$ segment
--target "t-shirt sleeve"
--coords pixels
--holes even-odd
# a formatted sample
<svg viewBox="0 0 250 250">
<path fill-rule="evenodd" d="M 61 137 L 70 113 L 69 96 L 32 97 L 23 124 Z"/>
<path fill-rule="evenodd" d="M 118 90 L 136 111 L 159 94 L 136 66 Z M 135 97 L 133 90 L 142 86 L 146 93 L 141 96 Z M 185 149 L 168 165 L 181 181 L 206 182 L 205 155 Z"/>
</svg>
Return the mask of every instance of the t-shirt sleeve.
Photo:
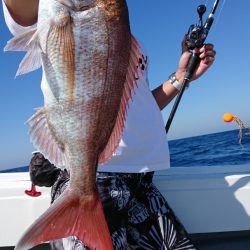
<svg viewBox="0 0 250 250">
<path fill-rule="evenodd" d="M 37 26 L 35 24 L 31 26 L 25 26 L 25 27 L 20 25 L 14 21 L 14 20 L 10 14 L 8 9 L 4 1 L 5 0 L 2 0 L 3 10 L 5 21 L 7 26 L 9 30 L 14 36 L 19 35 Z"/>
</svg>

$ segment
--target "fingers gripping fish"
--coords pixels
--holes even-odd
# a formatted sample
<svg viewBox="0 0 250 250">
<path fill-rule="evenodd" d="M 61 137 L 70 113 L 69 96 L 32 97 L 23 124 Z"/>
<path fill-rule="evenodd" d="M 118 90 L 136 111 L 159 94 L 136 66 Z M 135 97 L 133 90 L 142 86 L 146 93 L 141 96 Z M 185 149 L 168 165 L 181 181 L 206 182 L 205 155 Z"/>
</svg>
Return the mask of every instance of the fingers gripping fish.
<svg viewBox="0 0 250 250">
<path fill-rule="evenodd" d="M 131 97 L 136 84 L 136 78 L 140 77 L 140 72 L 137 72 L 137 60 L 140 56 L 139 45 L 131 35 L 126 0 L 40 0 L 37 28 L 9 41 L 4 50 L 27 51 L 26 55 L 20 65 L 16 75 L 27 73 L 42 65 L 43 72 L 42 89 L 44 97 L 44 107 L 38 110 L 28 121 L 31 127 L 30 132 L 31 139 L 38 149 L 54 164 L 68 166 L 70 173 L 70 183 L 68 188 L 56 202 L 28 229 L 18 243 L 15 249 L 28 249 L 43 242 L 69 236 L 76 236 L 91 249 L 106 250 L 113 249 L 111 239 L 96 186 L 96 175 L 97 165 L 105 162 L 110 159 L 120 140 L 124 125 L 128 101 Z"/>
</svg>

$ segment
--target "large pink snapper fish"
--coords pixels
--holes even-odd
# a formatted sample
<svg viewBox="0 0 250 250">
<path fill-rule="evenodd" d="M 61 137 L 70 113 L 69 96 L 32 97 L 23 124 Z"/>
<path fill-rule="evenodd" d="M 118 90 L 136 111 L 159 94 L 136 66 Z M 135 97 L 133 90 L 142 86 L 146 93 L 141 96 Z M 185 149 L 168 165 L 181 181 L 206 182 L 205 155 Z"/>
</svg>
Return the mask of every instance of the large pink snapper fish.
<svg viewBox="0 0 250 250">
<path fill-rule="evenodd" d="M 105 162 L 110 159 L 120 140 L 124 126 L 127 104 L 135 87 L 136 81 L 140 74 L 137 70 L 137 59 L 140 55 L 139 46 L 130 32 L 128 12 L 125 0 L 40 0 L 37 28 L 9 41 L 4 50 L 28 51 L 19 68 L 17 75 L 23 74 L 42 66 L 44 74 L 42 82 L 42 89 L 44 97 L 44 107 L 40 109 L 28 121 L 31 126 L 30 134 L 33 142 L 36 146 L 50 161 L 59 166 L 68 166 L 70 173 L 70 183 L 68 188 L 56 202 L 28 229 L 18 243 L 15 249 L 28 249 L 43 242 L 70 236 L 76 236 L 91 249 L 106 250 L 114 249 L 105 219 L 96 184 L 96 175 L 97 165 Z"/>
</svg>

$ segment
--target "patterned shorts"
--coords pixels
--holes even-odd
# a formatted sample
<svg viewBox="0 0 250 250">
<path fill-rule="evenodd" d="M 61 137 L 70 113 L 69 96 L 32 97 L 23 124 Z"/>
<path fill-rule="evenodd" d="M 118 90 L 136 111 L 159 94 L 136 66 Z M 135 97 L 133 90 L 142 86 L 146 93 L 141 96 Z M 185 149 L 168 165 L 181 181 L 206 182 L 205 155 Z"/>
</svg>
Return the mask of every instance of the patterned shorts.
<svg viewBox="0 0 250 250">
<path fill-rule="evenodd" d="M 190 240 L 186 231 L 176 217 L 164 198 L 152 182 L 153 172 L 143 174 L 106 173 L 98 173 L 97 178 L 97 183 L 106 218 L 112 238 L 113 244 L 115 250 L 132 250 L 136 249 L 147 250 L 195 250 L 196 248 Z M 83 250 L 89 249 L 80 241 L 74 237 L 68 237 L 68 238 L 51 242 L 52 249 L 57 250 L 61 249 L 70 250 L 72 249 Z M 67 186 L 68 182 L 68 176 L 66 172 L 62 172 L 52 189 L 52 202 L 60 195 Z"/>
</svg>

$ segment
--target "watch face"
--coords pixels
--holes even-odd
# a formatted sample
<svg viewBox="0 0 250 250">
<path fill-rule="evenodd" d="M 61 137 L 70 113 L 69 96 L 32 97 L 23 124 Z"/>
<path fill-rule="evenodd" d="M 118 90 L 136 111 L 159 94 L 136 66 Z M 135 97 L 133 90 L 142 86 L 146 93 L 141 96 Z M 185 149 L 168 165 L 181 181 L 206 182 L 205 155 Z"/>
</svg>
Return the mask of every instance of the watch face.
<svg viewBox="0 0 250 250">
<path fill-rule="evenodd" d="M 173 73 L 169 76 L 169 80 L 171 84 L 175 83 L 173 82 L 176 81 L 175 72 Z"/>
<path fill-rule="evenodd" d="M 175 72 L 171 74 L 169 78 L 170 83 L 179 91 L 181 90 L 182 86 L 182 84 L 176 79 Z"/>
</svg>

